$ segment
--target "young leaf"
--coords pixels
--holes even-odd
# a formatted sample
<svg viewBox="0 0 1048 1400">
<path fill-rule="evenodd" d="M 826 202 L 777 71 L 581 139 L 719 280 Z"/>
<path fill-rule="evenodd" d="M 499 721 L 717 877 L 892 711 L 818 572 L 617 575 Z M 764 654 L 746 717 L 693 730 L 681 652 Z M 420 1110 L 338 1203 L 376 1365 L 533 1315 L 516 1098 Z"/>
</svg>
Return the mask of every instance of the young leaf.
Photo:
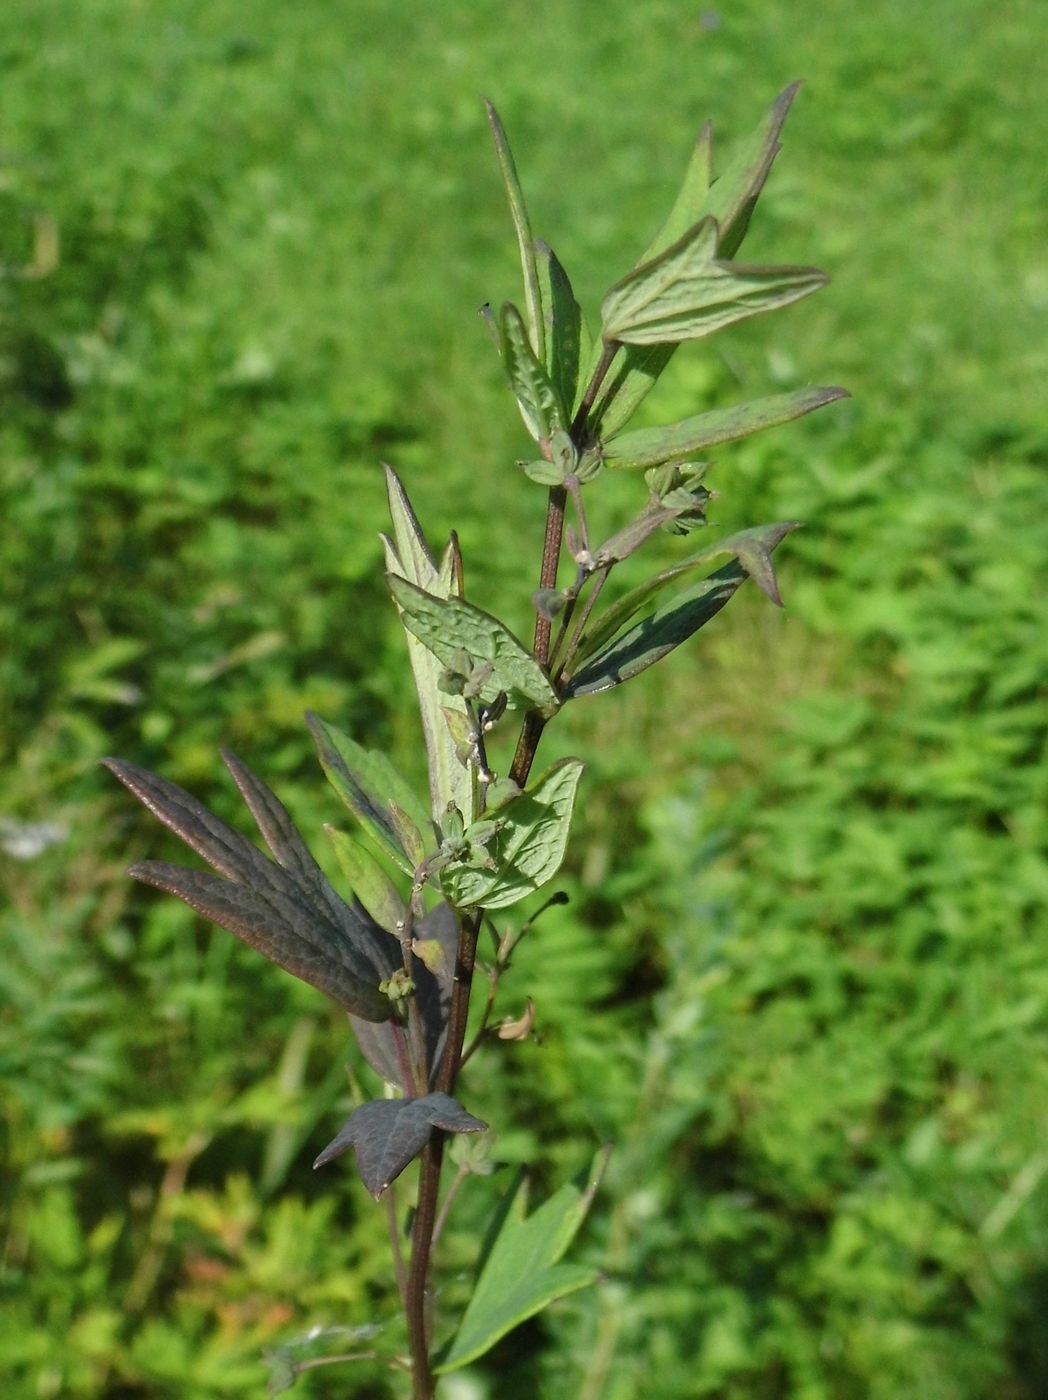
<svg viewBox="0 0 1048 1400">
<path fill-rule="evenodd" d="M 436 820 L 451 802 L 470 817 L 473 809 L 473 775 L 458 761 L 442 712 L 447 709 L 457 710 L 466 718 L 463 700 L 442 695 L 438 686 L 443 667 L 435 655 L 408 630 L 406 634 L 409 657 L 415 681 L 426 748 L 432 818 Z M 389 466 L 384 469 L 394 538 L 384 538 L 387 568 L 439 597 L 462 595 L 461 557 L 454 536 L 438 571 L 400 480 Z"/>
<path fill-rule="evenodd" d="M 727 409 L 714 411 L 688 418 L 670 426 L 638 430 L 623 434 L 603 446 L 605 464 L 613 468 L 646 468 L 670 461 L 679 461 L 713 446 L 743 438 L 758 431 L 790 421 L 849 395 L 847 391 L 838 387 L 804 389 L 763 398 Z"/>
<path fill-rule="evenodd" d="M 364 908 L 379 926 L 396 936 L 407 919 L 407 910 L 403 899 L 393 882 L 379 863 L 354 838 L 329 825 L 324 828 L 332 841 L 339 864 L 351 889 Z"/>
<path fill-rule="evenodd" d="M 554 1301 L 596 1281 L 596 1269 L 559 1263 L 582 1223 L 602 1178 L 608 1155 L 607 1148 L 599 1154 L 585 1184 L 578 1182 L 567 1184 L 526 1217 L 526 1186 L 521 1176 L 497 1209 L 496 1229 L 456 1336 L 437 1359 L 436 1372 L 447 1373 L 480 1358 L 503 1336 Z"/>
<path fill-rule="evenodd" d="M 459 598 L 442 599 L 393 574 L 387 574 L 387 581 L 394 598 L 401 610 L 406 627 L 428 647 L 445 666 L 451 664 L 457 652 L 463 648 L 475 661 L 490 664 L 492 669 L 479 697 L 489 703 L 505 692 L 510 707 L 536 710 L 547 718 L 557 710 L 559 701 L 547 677 L 525 648 L 501 622 L 480 609 Z"/>
<path fill-rule="evenodd" d="M 548 377 L 552 383 L 562 405 L 570 412 L 575 405 L 580 388 L 579 381 L 582 366 L 588 362 L 591 348 L 581 309 L 575 297 L 567 274 L 549 245 L 542 240 L 535 240 L 535 253 L 544 322 L 545 364 Z"/>
<path fill-rule="evenodd" d="M 329 781 L 360 822 L 364 831 L 409 875 L 413 874 L 424 848 L 420 828 L 427 825 L 427 820 L 413 793 L 385 755 L 365 748 L 314 714 L 308 712 L 306 720 L 314 740 L 322 767 Z"/>
<path fill-rule="evenodd" d="M 640 259 L 638 265 L 650 261 L 678 239 L 702 217 L 704 201 L 709 191 L 712 178 L 712 127 L 708 119 L 701 129 L 692 151 L 682 184 L 670 213 L 657 234 Z"/>
<path fill-rule="evenodd" d="M 230 754 L 227 761 L 242 790 L 250 793 L 251 808 L 279 864 L 272 862 L 240 834 L 217 819 L 187 791 L 131 763 L 109 759 L 103 763 L 158 818 L 219 873 L 215 875 L 157 861 L 139 862 L 129 872 L 134 878 L 177 896 L 205 917 L 222 926 L 288 972 L 324 992 L 349 1012 L 369 1021 L 381 1021 L 392 1015 L 392 1004 L 377 986 L 397 965 L 396 946 L 359 906 L 348 906 L 330 886 L 275 796 Z"/>
<path fill-rule="evenodd" d="M 559 396 L 532 348 L 520 313 L 512 303 L 506 302 L 502 307 L 501 324 L 504 368 L 529 433 L 539 443 L 547 443 L 555 430 L 564 426 L 565 412 Z"/>
<path fill-rule="evenodd" d="M 517 237 L 521 261 L 531 345 L 537 358 L 541 361 L 545 358 L 543 331 L 543 317 L 536 263 L 535 246 L 516 168 L 502 123 L 492 103 L 484 98 L 488 118 Z"/>
<path fill-rule="evenodd" d="M 440 1092 L 412 1099 L 372 1101 L 356 1109 L 333 1140 L 318 1156 L 313 1165 L 316 1170 L 353 1146 L 361 1179 L 376 1200 L 426 1146 L 435 1127 L 450 1133 L 472 1133 L 485 1131 L 487 1125 L 464 1110 L 454 1098 Z"/>
<path fill-rule="evenodd" d="M 771 567 L 770 555 L 788 532 L 797 527 L 794 521 L 749 530 L 721 542 L 692 559 L 661 574 L 624 597 L 601 618 L 587 640 L 585 655 L 591 659 L 566 682 L 565 693 L 568 698 L 597 693 L 621 684 L 656 663 L 712 619 L 750 575 L 775 602 L 781 603 Z M 626 624 L 668 584 L 722 552 L 735 554 L 733 562 L 691 588 L 654 606 L 649 613 L 631 627 Z"/>
<path fill-rule="evenodd" d="M 783 307 L 823 287 L 829 279 L 817 269 L 801 267 L 744 267 L 716 258 L 720 234 L 715 219 L 705 218 L 657 258 L 630 273 L 610 290 L 602 305 L 602 337 L 607 342 L 642 344 L 677 343 L 706 336 L 754 315 Z"/>
<path fill-rule="evenodd" d="M 775 524 L 751 528 L 716 542 L 688 559 L 661 572 L 630 591 L 605 611 L 587 631 L 575 654 L 575 669 L 583 661 L 604 649 L 657 594 L 718 556 L 732 554 L 745 566 L 744 554 L 753 559 L 762 550 L 770 568 L 770 555 L 786 535 L 799 526 L 797 522 L 781 522 Z M 777 592 L 773 600 L 782 605 Z"/>
<path fill-rule="evenodd" d="M 441 873 L 441 884 L 450 901 L 458 907 L 478 906 L 487 909 L 505 907 L 525 898 L 555 876 L 563 859 L 576 793 L 584 764 L 569 757 L 555 764 L 529 789 L 502 805 L 496 812 L 498 831 L 485 850 L 496 869 L 451 863 Z"/>
</svg>

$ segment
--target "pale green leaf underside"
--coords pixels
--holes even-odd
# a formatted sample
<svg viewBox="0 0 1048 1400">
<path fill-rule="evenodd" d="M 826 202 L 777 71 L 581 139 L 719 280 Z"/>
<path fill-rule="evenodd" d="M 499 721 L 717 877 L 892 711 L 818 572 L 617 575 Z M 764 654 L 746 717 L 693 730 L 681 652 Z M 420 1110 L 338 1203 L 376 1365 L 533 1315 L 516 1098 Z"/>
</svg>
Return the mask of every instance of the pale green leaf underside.
<svg viewBox="0 0 1048 1400">
<path fill-rule="evenodd" d="M 848 396 L 847 391 L 838 387 L 818 387 L 770 396 L 748 403 L 691 417 L 669 426 L 638 430 L 624 434 L 604 445 L 603 454 L 607 466 L 617 468 L 646 468 L 667 462 L 682 460 L 713 446 L 740 439 L 762 430 L 796 419 L 821 407 Z"/>
<path fill-rule="evenodd" d="M 510 1199 L 501 1203 L 502 1221 L 477 1280 L 457 1335 L 439 1358 L 435 1370 L 442 1374 L 466 1365 L 483 1355 L 503 1336 L 555 1300 L 591 1284 L 597 1278 L 597 1270 L 559 1263 L 582 1223 L 600 1179 L 608 1154 L 602 1151 L 585 1187 L 569 1182 L 529 1216 L 524 1215 L 525 1199 L 522 1179 L 511 1190 Z"/>
<path fill-rule="evenodd" d="M 545 674 L 519 640 L 497 619 L 462 599 L 454 598 L 440 599 L 394 574 L 387 574 L 387 581 L 402 614 L 405 625 L 446 665 L 451 663 L 460 649 L 464 649 L 475 661 L 491 663 L 492 673 L 481 691 L 481 700 L 491 702 L 503 691 L 511 707 L 537 710 L 548 718 L 558 709 L 559 699 Z"/>
<path fill-rule="evenodd" d="M 532 787 L 497 810 L 495 817 L 505 825 L 487 848 L 497 867 L 494 871 L 450 864 L 441 872 L 441 883 L 448 900 L 459 907 L 480 907 L 486 909 L 507 907 L 532 894 L 555 875 L 563 860 L 578 785 L 584 766 L 579 760 L 567 758 L 552 766 Z"/>
<path fill-rule="evenodd" d="M 543 366 L 534 354 L 520 313 L 512 303 L 506 302 L 502 309 L 501 326 L 504 368 L 529 433 L 538 442 L 548 442 L 554 430 L 564 426 L 564 411 L 558 395 Z"/>
<path fill-rule="evenodd" d="M 442 712 L 449 709 L 466 712 L 462 699 L 441 693 L 437 684 L 443 668 L 439 660 L 411 632 L 407 631 L 408 654 L 415 682 L 426 749 L 432 818 L 438 820 L 450 803 L 457 806 L 468 823 L 473 816 L 473 782 L 471 773 L 458 759 Z M 438 570 L 402 484 L 394 471 L 386 466 L 387 494 L 393 530 L 392 539 L 383 538 L 388 569 L 438 597 L 445 597 L 456 591 L 455 550 L 450 548 L 445 558 L 445 566 Z"/>
<path fill-rule="evenodd" d="M 606 295 L 602 308 L 602 334 L 605 341 L 647 345 L 701 338 L 757 314 L 781 308 L 823 287 L 829 279 L 817 269 L 804 267 L 746 267 L 716 258 L 720 231 L 714 218 L 704 219 L 657 258 L 630 273 Z"/>
</svg>

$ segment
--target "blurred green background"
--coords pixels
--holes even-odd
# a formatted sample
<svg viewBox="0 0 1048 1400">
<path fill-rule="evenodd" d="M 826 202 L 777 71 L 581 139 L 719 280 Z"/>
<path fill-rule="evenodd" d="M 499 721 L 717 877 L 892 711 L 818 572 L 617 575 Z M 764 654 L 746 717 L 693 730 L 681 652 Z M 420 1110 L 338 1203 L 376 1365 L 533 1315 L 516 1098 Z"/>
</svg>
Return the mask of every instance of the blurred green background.
<svg viewBox="0 0 1048 1400">
<path fill-rule="evenodd" d="M 680 353 L 642 415 L 653 423 L 809 382 L 847 384 L 855 400 L 718 454 L 714 529 L 800 517 L 779 558 L 788 611 L 780 615 L 751 590 L 657 674 L 565 714 L 548 748 L 588 759 L 578 835 L 562 882 L 574 897 L 525 943 L 499 1010 L 536 998 L 540 1039 L 477 1058 L 461 1093 L 499 1132 L 500 1161 L 537 1160 L 537 1195 L 576 1171 L 603 1139 L 617 1143 L 606 1184 L 577 1249 L 607 1277 L 509 1338 L 447 1396 L 689 1400 L 1033 1400 L 1048 1394 L 1048 796 L 1046 115 L 1042 91 L 1048 12 L 1039 0 L 824 0 L 819 5 L 512 1 L 7 0 L 0 21 L 0 1077 L 4 1105 L 0 1367 L 8 1397 L 256 1397 L 266 1393 L 265 1353 L 320 1327 L 395 1322 L 384 1220 L 344 1164 L 314 1176 L 308 1165 L 349 1107 L 345 1061 L 373 1093 L 335 1009 L 172 901 L 130 887 L 124 867 L 175 848 L 95 766 L 109 752 L 159 768 L 247 830 L 215 754 L 228 743 L 277 788 L 326 861 L 321 823 L 341 820 L 300 723 L 309 707 L 419 770 L 403 646 L 380 581 L 381 458 L 396 463 L 434 540 L 460 529 L 471 597 L 527 629 L 545 494 L 512 468 L 527 444 L 476 307 L 518 294 L 514 244 L 478 98 L 490 95 L 509 129 L 536 225 L 566 264 L 591 314 L 661 221 L 702 118 L 723 144 L 748 132 L 788 81 L 806 77 L 745 255 L 825 267 L 834 284 L 812 301 Z M 467 1184 L 445 1253 L 444 1313 L 461 1304 L 478 1227 L 510 1168 Z M 386 1372 L 353 1367 L 311 1370 L 302 1397 L 398 1396 Z M 642 488 L 604 476 L 593 499 L 598 525 L 622 523 Z M 346 1349 L 338 1332 L 294 1354 Z"/>
</svg>

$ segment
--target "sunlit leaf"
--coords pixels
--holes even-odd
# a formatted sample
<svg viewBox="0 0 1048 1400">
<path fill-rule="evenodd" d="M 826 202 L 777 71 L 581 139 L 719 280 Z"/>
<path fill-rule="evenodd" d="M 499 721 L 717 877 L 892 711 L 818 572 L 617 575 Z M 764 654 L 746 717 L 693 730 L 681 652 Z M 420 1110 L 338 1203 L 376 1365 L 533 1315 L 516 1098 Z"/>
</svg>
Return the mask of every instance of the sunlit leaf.
<svg viewBox="0 0 1048 1400">
<path fill-rule="evenodd" d="M 700 220 L 704 212 L 704 203 L 710 188 L 712 177 L 712 125 L 707 120 L 701 129 L 694 145 L 684 177 L 673 206 L 663 225 L 638 261 L 638 265 L 648 262 L 672 244 Z"/>
<path fill-rule="evenodd" d="M 798 525 L 794 521 L 751 529 L 718 542 L 682 564 L 664 571 L 626 595 L 597 620 L 579 651 L 579 660 L 586 661 L 564 685 L 567 698 L 597 693 L 621 684 L 654 664 L 711 620 L 750 575 L 775 602 L 781 603 L 771 567 L 771 554 L 784 537 Z M 734 555 L 733 562 L 691 587 L 660 602 L 657 597 L 671 584 L 724 552 Z"/>
<path fill-rule="evenodd" d="M 545 358 L 542 309 L 534 241 L 519 179 L 506 134 L 498 114 L 492 103 L 485 98 L 485 106 L 516 232 L 521 261 L 531 348 L 541 362 Z"/>
<path fill-rule="evenodd" d="M 443 695 L 438 687 L 443 664 L 408 630 L 406 636 L 410 663 L 415 681 L 426 749 L 432 819 L 436 820 L 451 802 L 470 817 L 473 809 L 473 787 L 471 775 L 458 760 L 443 717 L 443 710 L 459 710 L 465 719 L 463 700 Z M 453 536 L 438 570 L 398 475 L 389 466 L 385 467 L 387 494 L 393 529 L 392 539 L 384 537 L 387 568 L 439 597 L 462 596 L 461 556 Z"/>
<path fill-rule="evenodd" d="M 390 573 L 387 581 L 407 626 L 446 666 L 452 664 L 460 648 L 476 661 L 491 664 L 492 670 L 480 693 L 482 701 L 491 702 L 501 693 L 505 693 L 510 707 L 534 709 L 547 716 L 555 712 L 560 702 L 547 677 L 520 641 L 497 619 L 462 599 L 441 599 Z"/>
<path fill-rule="evenodd" d="M 365 748 L 331 725 L 310 712 L 306 717 L 324 771 L 335 790 L 358 819 L 365 834 L 379 845 L 407 874 L 413 874 L 425 845 L 420 831 L 429 821 L 412 791 L 383 753 Z"/>
<path fill-rule="evenodd" d="M 333 1140 L 315 1159 L 314 1169 L 324 1165 L 352 1147 L 355 1153 L 359 1173 L 368 1191 L 377 1199 L 426 1146 L 435 1127 L 450 1133 L 473 1133 L 485 1131 L 487 1125 L 464 1110 L 458 1101 L 446 1094 L 437 1092 L 419 1098 L 376 1100 L 356 1109 Z"/>
<path fill-rule="evenodd" d="M 374 857 L 349 835 L 331 826 L 325 826 L 331 840 L 340 866 L 353 893 L 377 924 L 391 933 L 396 933 L 407 917 L 407 909 L 401 894 L 386 872 Z"/>
<path fill-rule="evenodd" d="M 548 442 L 555 430 L 564 427 L 565 412 L 559 396 L 544 367 L 535 355 L 519 312 L 512 303 L 508 302 L 502 307 L 501 324 L 504 368 L 529 433 L 540 443 Z"/>
<path fill-rule="evenodd" d="M 646 468 L 666 462 L 681 460 L 713 446 L 743 438 L 751 434 L 792 420 L 847 396 L 847 391 L 838 387 L 804 389 L 763 398 L 744 404 L 691 417 L 670 426 L 638 430 L 624 434 L 604 444 L 603 453 L 606 465 L 618 468 Z"/>
<path fill-rule="evenodd" d="M 576 299 L 566 272 L 548 244 L 541 240 L 535 240 L 535 253 L 544 322 L 545 369 L 561 403 L 570 415 L 580 391 L 580 372 L 590 357 L 591 348 L 581 309 Z"/>
<path fill-rule="evenodd" d="M 563 859 L 574 804 L 583 765 L 578 759 L 567 758 L 554 765 L 531 787 L 502 805 L 495 814 L 499 830 L 486 848 L 496 868 L 492 870 L 461 864 L 448 865 L 441 873 L 441 883 L 451 902 L 460 907 L 476 906 L 488 909 L 505 907 L 527 897 L 555 875 Z"/>
<path fill-rule="evenodd" d="M 718 259 L 719 230 L 715 219 L 706 218 L 655 259 L 634 270 L 607 293 L 602 306 L 602 336 L 606 342 L 618 341 L 634 344 L 674 343 L 699 338 L 760 313 L 781 308 L 823 287 L 829 279 L 817 269 L 802 267 L 746 267 Z"/>
<path fill-rule="evenodd" d="M 525 1215 L 527 1193 L 525 1180 L 520 1177 L 498 1207 L 482 1265 L 457 1334 L 437 1360 L 437 1373 L 453 1371 L 483 1356 L 500 1338 L 555 1300 L 593 1283 L 598 1275 L 596 1269 L 559 1263 L 582 1223 L 603 1175 L 609 1152 L 602 1150 L 585 1180 L 567 1184 L 529 1215 Z"/>
</svg>

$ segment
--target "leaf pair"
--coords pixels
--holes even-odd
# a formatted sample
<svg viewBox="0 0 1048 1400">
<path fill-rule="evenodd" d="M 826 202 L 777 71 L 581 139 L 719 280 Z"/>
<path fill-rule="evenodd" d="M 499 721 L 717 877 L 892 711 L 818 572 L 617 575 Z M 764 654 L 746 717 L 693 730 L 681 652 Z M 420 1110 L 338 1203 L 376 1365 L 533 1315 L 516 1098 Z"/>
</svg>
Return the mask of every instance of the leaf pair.
<svg viewBox="0 0 1048 1400">
<path fill-rule="evenodd" d="M 595 694 L 622 684 L 650 667 L 698 631 L 720 611 L 748 577 L 752 577 L 771 600 L 782 606 L 770 555 L 785 536 L 798 526 L 796 522 L 785 522 L 744 531 L 659 574 L 628 593 L 601 616 L 585 636 L 574 661 L 576 669 L 563 688 L 564 699 Z M 659 602 L 659 596 L 667 587 L 722 553 L 734 554 L 733 562 L 686 590 Z"/>
<path fill-rule="evenodd" d="M 393 1005 L 379 987 L 399 962 L 397 945 L 356 903 L 349 905 L 334 891 L 277 797 L 232 754 L 223 753 L 224 760 L 274 857 L 272 862 L 240 834 L 219 820 L 185 790 L 133 764 L 111 758 L 104 765 L 167 826 L 217 871 L 216 875 L 158 861 L 139 862 L 129 872 L 134 878 L 177 896 L 205 917 L 222 926 L 288 972 L 324 992 L 338 1004 L 365 1022 L 381 1022 L 392 1016 Z"/>
</svg>

